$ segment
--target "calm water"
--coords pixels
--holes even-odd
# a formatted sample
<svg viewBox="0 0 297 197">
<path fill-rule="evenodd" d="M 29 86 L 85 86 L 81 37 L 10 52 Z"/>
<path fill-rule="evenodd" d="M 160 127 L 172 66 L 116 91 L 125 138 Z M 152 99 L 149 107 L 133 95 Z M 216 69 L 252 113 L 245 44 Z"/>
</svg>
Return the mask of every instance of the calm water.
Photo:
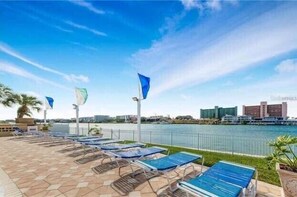
<svg viewBox="0 0 297 197">
<path fill-rule="evenodd" d="M 278 136 L 287 134 L 297 136 L 297 126 L 267 126 L 245 125 L 202 125 L 182 124 L 176 125 L 178 124 L 142 124 L 142 132 L 150 132 L 148 131 L 156 132 L 162 132 L 169 133 L 167 132 L 182 133 L 188 134 L 191 133 L 211 134 L 216 135 L 226 135 L 254 137 L 268 139 L 266 138 L 272 139 Z M 137 124 L 90 124 L 90 127 L 97 125 L 103 129 L 126 130 L 137 130 Z M 87 129 L 89 125 L 86 123 L 81 123 L 79 127 Z M 75 127 L 75 124 L 70 124 L 70 127 Z"/>
<path fill-rule="evenodd" d="M 278 136 L 288 134 L 288 135 L 297 136 L 297 126 L 266 126 L 244 125 L 190 125 L 184 124 L 180 125 L 170 124 L 142 124 L 142 140 L 146 142 L 179 146 L 201 149 L 243 154 L 258 155 L 262 156 L 271 153 L 271 148 L 266 144 Z M 116 138 L 131 140 L 137 140 L 136 132 L 137 128 L 137 124 L 94 124 L 80 123 L 80 133 L 87 134 L 88 129 L 96 125 L 104 129 L 104 135 Z M 60 131 L 69 131 L 69 126 L 71 132 L 74 132 L 75 124 L 63 124 L 55 124 L 53 130 Z"/>
</svg>

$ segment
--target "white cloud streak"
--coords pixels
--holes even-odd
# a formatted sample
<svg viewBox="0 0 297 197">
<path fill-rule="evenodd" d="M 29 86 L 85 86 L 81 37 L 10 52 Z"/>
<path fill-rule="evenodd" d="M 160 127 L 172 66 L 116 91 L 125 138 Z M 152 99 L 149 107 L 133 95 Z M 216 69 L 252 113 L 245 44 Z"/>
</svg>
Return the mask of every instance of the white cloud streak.
<svg viewBox="0 0 297 197">
<path fill-rule="evenodd" d="M 107 36 L 107 34 L 103 32 L 90 28 L 86 26 L 75 23 L 71 21 L 65 21 L 65 23 L 75 28 L 87 31 L 99 36 L 105 36 L 103 37 Z"/>
<path fill-rule="evenodd" d="M 82 0 L 70 0 L 70 2 L 74 4 L 82 7 L 87 9 L 92 12 L 96 14 L 100 14 L 101 15 L 106 13 L 104 11 L 99 9 L 95 7 L 90 3 Z"/>
<path fill-rule="evenodd" d="M 58 25 L 50 23 L 49 21 L 44 19 L 45 16 L 48 19 L 53 19 L 53 17 L 50 17 L 50 16 L 43 13 L 38 10 L 37 10 L 27 7 L 31 11 L 27 11 L 24 9 L 16 9 L 15 7 L 7 6 L 9 5 L 5 5 L 3 6 L 11 10 L 21 14 L 32 19 L 37 22 L 41 23 L 42 24 L 58 30 L 61 31 L 68 33 L 72 33 L 73 31 L 70 30 L 62 27 Z M 32 15 L 32 13 L 39 14 L 39 16 L 35 15 Z M 57 20 L 56 18 L 55 20 Z"/>
<path fill-rule="evenodd" d="M 0 51 L 1 51 L 6 54 L 16 58 L 24 62 L 41 70 L 58 75 L 62 77 L 70 82 L 89 82 L 89 78 L 87 76 L 70 74 L 66 74 L 62 72 L 50 68 L 35 62 L 20 54 L 11 48 L 7 45 L 3 43 L 0 43 Z"/>
<path fill-rule="evenodd" d="M 141 50 L 132 56 L 132 64 L 138 68 L 138 71 L 151 76 L 152 80 L 152 90 L 151 95 L 155 95 L 174 88 L 189 86 L 200 84 L 234 72 L 239 70 L 253 66 L 258 63 L 288 52 L 297 49 L 297 15 L 297 7 L 290 4 L 282 6 L 261 15 L 244 23 L 231 31 L 221 35 L 217 35 L 213 36 L 212 28 L 208 30 L 202 26 L 198 26 L 193 29 L 186 29 L 176 33 L 166 35 L 161 40 L 154 42 L 149 49 Z"/>
<path fill-rule="evenodd" d="M 97 48 L 86 45 L 76 42 L 70 42 L 72 41 L 68 42 L 71 43 L 71 44 L 79 46 L 93 51 L 98 51 L 98 49 Z"/>
<path fill-rule="evenodd" d="M 225 3 L 233 4 L 233 5 L 237 3 L 237 0 L 224 0 L 226 1 L 218 0 L 208 0 L 204 1 L 200 0 L 181 0 L 181 2 L 186 10 L 198 9 L 198 10 L 202 11 L 206 9 L 215 10 L 213 11 L 220 10 L 221 10 L 222 4 Z"/>
<path fill-rule="evenodd" d="M 275 70 L 280 73 L 289 73 L 293 72 L 295 75 L 297 71 L 297 59 L 288 59 L 283 61 L 278 65 L 276 66 Z"/>
<path fill-rule="evenodd" d="M 14 75 L 29 79 L 39 83 L 44 83 L 60 88 L 67 90 L 73 91 L 69 88 L 60 84 L 54 82 L 37 76 L 21 68 L 16 66 L 13 64 L 7 62 L 1 61 L 0 62 L 0 71 L 3 72 Z"/>
</svg>

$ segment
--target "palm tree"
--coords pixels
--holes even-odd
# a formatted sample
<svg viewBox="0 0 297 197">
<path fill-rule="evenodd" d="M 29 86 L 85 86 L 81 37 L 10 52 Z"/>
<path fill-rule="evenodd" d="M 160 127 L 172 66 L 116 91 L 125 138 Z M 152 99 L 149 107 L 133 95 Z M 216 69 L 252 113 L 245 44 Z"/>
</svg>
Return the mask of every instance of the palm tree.
<svg viewBox="0 0 297 197">
<path fill-rule="evenodd" d="M 31 117 L 32 113 L 31 110 L 36 110 L 38 113 L 41 109 L 42 102 L 37 99 L 36 97 L 27 95 L 25 94 L 21 94 L 17 96 L 17 101 L 20 106 L 17 111 L 17 114 L 18 118 L 24 118 L 22 117 L 27 116 Z"/>
<path fill-rule="evenodd" d="M 13 90 L 3 84 L 0 83 L 0 104 L 6 107 L 10 107 L 17 102 L 17 97 L 16 99 L 17 95 L 12 91 Z"/>
</svg>

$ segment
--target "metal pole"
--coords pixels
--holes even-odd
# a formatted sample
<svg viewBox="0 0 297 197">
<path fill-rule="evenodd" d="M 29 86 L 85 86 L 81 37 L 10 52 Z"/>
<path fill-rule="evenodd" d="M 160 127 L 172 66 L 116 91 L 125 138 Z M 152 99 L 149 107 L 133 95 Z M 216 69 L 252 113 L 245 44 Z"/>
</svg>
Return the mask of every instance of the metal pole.
<svg viewBox="0 0 297 197">
<path fill-rule="evenodd" d="M 76 134 L 79 135 L 79 107 L 77 104 L 76 109 Z"/>
<path fill-rule="evenodd" d="M 44 124 L 46 124 L 46 118 L 47 112 L 45 108 L 44 113 Z"/>
<path fill-rule="evenodd" d="M 231 136 L 232 142 L 232 156 L 234 153 L 234 138 L 235 137 Z"/>
<path fill-rule="evenodd" d="M 171 130 L 170 135 L 170 145 L 172 146 L 173 137 L 172 132 Z"/>
<path fill-rule="evenodd" d="M 138 142 L 141 142 L 141 100 L 139 96 L 137 103 L 137 124 L 138 138 Z"/>
<path fill-rule="evenodd" d="M 198 132 L 197 141 L 197 149 L 199 150 L 200 149 L 200 145 L 199 140 L 200 136 Z"/>
</svg>

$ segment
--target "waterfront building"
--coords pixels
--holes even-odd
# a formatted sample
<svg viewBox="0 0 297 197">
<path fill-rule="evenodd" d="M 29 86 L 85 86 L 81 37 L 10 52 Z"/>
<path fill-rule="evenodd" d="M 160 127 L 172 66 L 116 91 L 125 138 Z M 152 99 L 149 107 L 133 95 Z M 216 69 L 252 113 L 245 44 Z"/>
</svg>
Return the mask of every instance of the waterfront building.
<svg viewBox="0 0 297 197">
<path fill-rule="evenodd" d="M 118 115 L 120 116 L 116 116 L 116 121 L 121 122 L 133 122 L 137 121 L 137 116 L 135 115 Z"/>
<path fill-rule="evenodd" d="M 223 116 L 228 115 L 237 116 L 237 106 L 233 107 L 229 107 L 225 108 L 216 106 L 212 109 L 200 109 L 200 118 L 203 119 L 207 118 L 212 119 L 222 119 Z"/>
<path fill-rule="evenodd" d="M 248 124 L 253 121 L 253 118 L 252 117 L 247 115 L 237 116 L 229 115 L 225 115 L 224 117 L 223 115 L 221 122 L 224 123 L 240 124 Z"/>
<path fill-rule="evenodd" d="M 287 103 L 285 102 L 280 103 L 282 104 L 274 104 L 268 105 L 266 101 L 264 101 L 259 104 L 261 105 L 247 106 L 243 105 L 242 111 L 243 115 L 248 115 L 253 117 L 254 118 L 276 117 L 277 118 L 281 117 L 283 118 L 287 118 Z"/>
<path fill-rule="evenodd" d="M 237 117 L 239 122 L 249 122 L 253 120 L 252 116 L 248 115 L 241 115 L 243 116 L 239 116 Z"/>
<path fill-rule="evenodd" d="M 224 117 L 223 115 L 221 122 L 233 123 L 234 124 L 238 122 L 238 117 L 237 116 L 229 115 L 225 115 Z"/>
<path fill-rule="evenodd" d="M 79 120 L 79 122 L 93 122 L 94 121 L 94 117 L 80 117 Z"/>
<path fill-rule="evenodd" d="M 185 115 L 183 116 L 178 116 L 174 119 L 183 120 L 193 120 L 194 118 L 190 115 Z"/>
<path fill-rule="evenodd" d="M 104 122 L 110 120 L 110 116 L 106 115 L 94 115 L 94 122 Z"/>
</svg>

